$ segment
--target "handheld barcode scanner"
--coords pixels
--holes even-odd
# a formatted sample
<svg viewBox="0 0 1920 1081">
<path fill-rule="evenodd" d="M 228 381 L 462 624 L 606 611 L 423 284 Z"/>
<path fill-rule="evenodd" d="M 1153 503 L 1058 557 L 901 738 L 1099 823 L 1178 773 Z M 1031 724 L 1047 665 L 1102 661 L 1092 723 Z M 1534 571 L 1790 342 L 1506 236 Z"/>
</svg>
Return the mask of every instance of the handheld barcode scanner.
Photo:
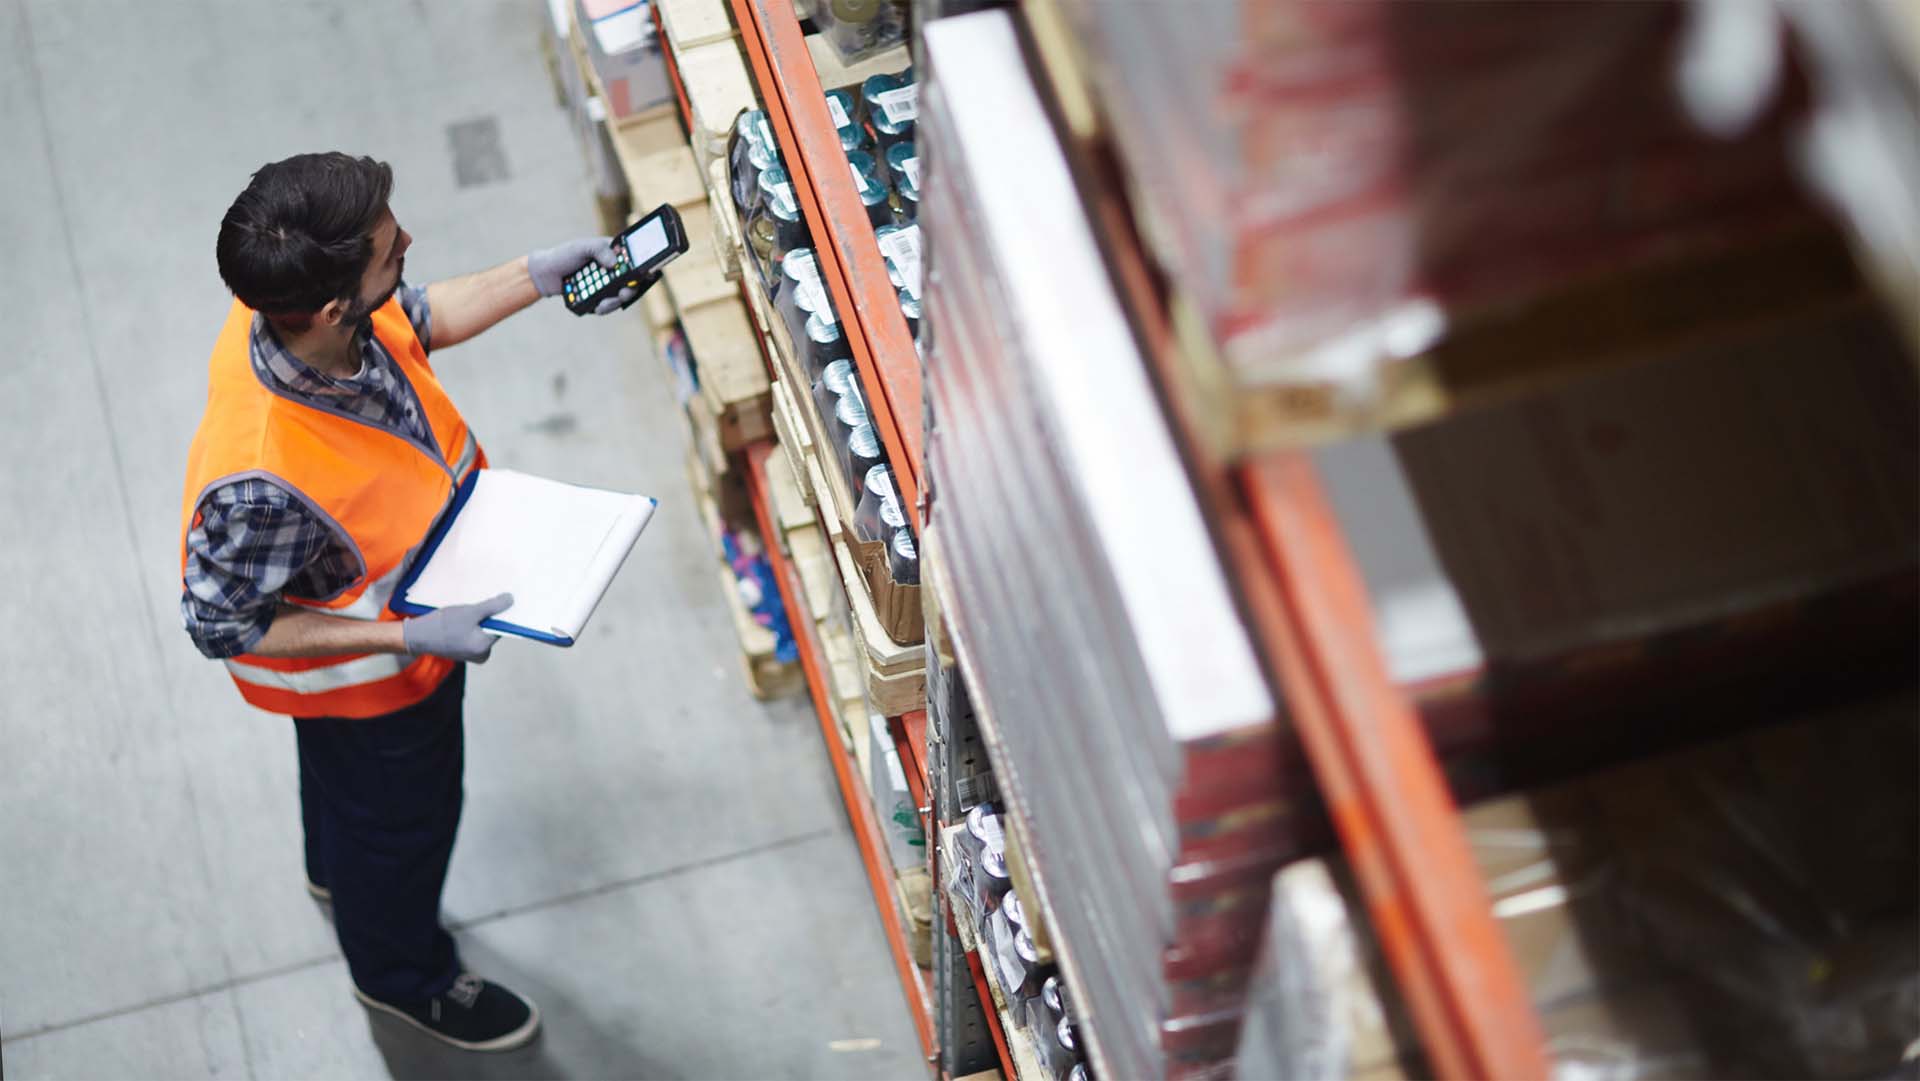
<svg viewBox="0 0 1920 1081">
<path fill-rule="evenodd" d="M 566 307 L 577 315 L 591 315 L 601 303 L 628 287 L 636 288 L 635 296 L 621 307 L 628 306 L 656 280 L 662 267 L 689 249 L 689 243 L 682 221 L 672 205 L 662 205 L 615 237 L 613 242 L 617 263 L 611 270 L 592 261 L 564 281 L 563 295 Z"/>
</svg>

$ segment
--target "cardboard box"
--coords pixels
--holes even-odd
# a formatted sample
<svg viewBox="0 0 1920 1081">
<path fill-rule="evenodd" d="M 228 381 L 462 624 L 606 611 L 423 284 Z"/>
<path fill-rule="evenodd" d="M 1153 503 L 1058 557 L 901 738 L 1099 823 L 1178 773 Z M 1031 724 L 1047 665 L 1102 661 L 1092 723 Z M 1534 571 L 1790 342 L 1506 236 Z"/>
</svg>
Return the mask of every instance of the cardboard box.
<svg viewBox="0 0 1920 1081">
<path fill-rule="evenodd" d="M 1920 398 L 1896 337 L 1873 319 L 1855 313 L 1598 376 L 1394 436 L 1360 440 L 1316 454 L 1330 495 L 1372 593 L 1378 627 L 1396 677 L 1408 681 L 1488 663 L 1517 664 L 1609 642 L 1637 640 L 1745 614 L 1782 599 L 1812 597 L 1913 567 L 1920 544 Z"/>
<path fill-rule="evenodd" d="M 605 96 L 605 108 L 610 116 L 621 118 L 645 111 L 668 101 L 672 92 L 648 0 L 577 0 L 576 16 L 589 63 Z"/>
<path fill-rule="evenodd" d="M 1543 1024 L 1558 1076 L 1586 1067 L 1609 1076 L 1883 1076 L 1891 1072 L 1915 1034 L 1912 1004 L 1920 996 L 1916 912 L 1920 833 L 1911 808 L 1920 750 L 1911 692 L 1464 810 L 1465 827 L 1500 926 Z M 1422 1076 L 1428 1071 L 1343 863 L 1305 860 L 1276 876 L 1268 943 L 1253 985 L 1241 1062 L 1300 1076 Z"/>
<path fill-rule="evenodd" d="M 927 863 L 927 843 L 921 816 L 912 796 L 899 754 L 886 724 L 877 718 L 868 726 L 870 739 L 868 780 L 876 814 L 886 838 L 890 857 L 895 870 L 924 867 Z"/>
</svg>

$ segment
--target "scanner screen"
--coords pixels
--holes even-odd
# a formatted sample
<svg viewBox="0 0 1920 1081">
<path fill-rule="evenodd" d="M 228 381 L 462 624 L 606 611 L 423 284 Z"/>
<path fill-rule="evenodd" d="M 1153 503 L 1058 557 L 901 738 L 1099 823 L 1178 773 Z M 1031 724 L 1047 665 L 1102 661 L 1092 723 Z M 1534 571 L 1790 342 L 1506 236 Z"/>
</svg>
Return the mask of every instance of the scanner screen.
<svg viewBox="0 0 1920 1081">
<path fill-rule="evenodd" d="M 627 244 L 630 264 L 637 267 L 643 266 L 660 255 L 668 246 L 667 232 L 663 219 L 654 216 L 628 237 Z"/>
</svg>

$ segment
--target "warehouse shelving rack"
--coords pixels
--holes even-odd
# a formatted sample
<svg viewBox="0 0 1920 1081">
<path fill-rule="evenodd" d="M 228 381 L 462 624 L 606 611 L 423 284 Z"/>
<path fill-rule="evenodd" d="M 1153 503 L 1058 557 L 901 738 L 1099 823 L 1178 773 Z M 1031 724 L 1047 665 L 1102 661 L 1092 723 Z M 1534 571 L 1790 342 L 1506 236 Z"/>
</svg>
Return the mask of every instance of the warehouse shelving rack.
<svg viewBox="0 0 1920 1081">
<path fill-rule="evenodd" d="M 786 2 L 725 5 L 728 0 L 683 0 L 652 9 L 666 54 L 675 110 L 696 148 L 718 116 L 702 117 L 702 87 L 688 86 L 680 52 L 736 45 L 745 55 L 753 88 L 769 114 L 819 253 L 823 274 L 869 394 L 869 405 L 906 502 L 917 503 L 920 456 L 918 360 L 871 229 L 844 169 L 827 167 L 844 160 L 826 113 L 816 61 L 831 62 L 818 49 L 812 50 Z M 796 640 L 802 670 L 917 1036 L 936 1077 L 940 1075 L 934 1011 L 936 973 L 925 973 L 915 964 L 900 909 L 895 903 L 894 872 L 879 818 L 841 729 L 833 664 L 808 597 L 804 575 L 785 545 L 789 525 L 783 521 L 769 466 L 777 462 L 774 442 L 760 439 L 745 446 L 738 455 L 741 476 Z M 911 796 L 924 817 L 930 815 L 927 714 L 914 708 L 886 718 L 887 733 L 900 756 Z M 1019 1077 L 978 956 L 969 956 L 964 971 L 964 1009 L 983 1010 L 986 1036 L 974 1056 L 997 1062 L 1008 1081 Z M 794 478 L 827 537 L 834 508 L 819 484 L 802 475 Z M 774 355 L 786 344 L 764 324 L 756 340 L 770 375 L 779 381 L 792 359 Z M 713 187 L 718 243 L 739 249 L 741 234 L 719 187 Z M 747 309 L 765 316 L 743 275 L 740 292 Z M 787 464 L 800 475 L 806 455 L 789 446 Z M 935 936 L 956 934 L 941 906 Z M 843 83 L 856 73 L 837 69 L 831 74 Z M 860 589 L 857 577 L 831 581 Z M 724 163 L 714 162 L 714 172 L 724 179 Z"/>
<path fill-rule="evenodd" d="M 931 992 L 909 952 L 906 934 L 894 907 L 892 871 L 880 825 L 839 732 L 830 700 L 830 684 L 821 646 L 809 619 L 791 620 L 801 663 L 842 799 L 845 804 L 917 1034 L 927 1056 L 934 1052 Z M 745 477 L 756 518 L 765 538 L 781 535 L 770 508 L 766 460 L 775 452 L 772 443 L 763 441 L 747 447 Z M 789 612 L 804 612 L 806 607 L 796 570 L 777 543 L 768 542 L 767 552 L 781 596 Z M 924 780 L 916 792 L 916 799 L 925 800 Z"/>
<path fill-rule="evenodd" d="M 1438 758 L 1406 690 L 1390 679 L 1352 549 L 1304 451 L 1261 451 L 1238 457 L 1205 429 L 1212 405 L 1194 398 L 1177 304 L 1146 249 L 1094 95 L 1080 69 L 1056 0 L 1019 2 L 1086 205 L 1151 368 L 1270 679 L 1284 701 L 1393 976 L 1432 1068 L 1442 1076 L 1547 1076 L 1541 1026 L 1489 904 Z M 907 504 L 918 505 L 922 491 L 922 415 L 919 360 L 828 116 L 818 61 L 788 0 L 702 0 L 728 9 L 755 86 L 771 121 L 868 396 L 868 404 Z M 912 960 L 893 896 L 884 837 L 833 717 L 831 674 L 811 620 L 793 619 L 803 669 L 916 1029 L 930 1062 L 939 1062 L 934 990 Z M 743 474 L 788 611 L 806 610 L 798 571 L 781 550 L 766 476 L 773 445 L 762 440 L 745 448 Z M 930 813 L 927 716 L 912 712 L 887 721 L 923 816 Z M 1030 859 L 1040 917 L 1051 927 L 1056 898 L 1045 883 L 1047 842 L 1014 792 L 1004 792 L 1010 830 Z M 997 1059 L 1008 1081 L 1026 1080 L 1017 1068 L 977 952 L 965 958 Z M 981 740 L 997 768 L 1006 763 L 999 718 L 977 702 Z M 937 551 L 922 547 L 923 580 L 934 604 L 951 593 Z M 1054 941 L 1054 950 L 1075 999 L 1086 1002 L 1071 944 Z M 1095 1072 L 1107 1077 L 1096 1016 L 1084 1030 Z M 672 70 L 678 110 L 689 131 L 696 125 L 686 88 Z M 976 674 L 966 641 L 952 647 L 962 676 Z M 955 934 L 944 906 L 936 904 L 935 936 Z M 929 849 L 937 849 L 938 821 L 927 822 Z"/>
<path fill-rule="evenodd" d="M 1260 645 L 1301 736 L 1347 855 L 1356 868 L 1370 915 L 1436 1069 L 1446 1076 L 1546 1076 L 1540 1028 L 1490 909 L 1435 755 L 1406 696 L 1387 676 L 1357 570 L 1310 465 L 1301 455 L 1272 454 L 1237 464 L 1205 459 L 1205 444 L 1177 400 L 1171 404 L 1205 504 L 1219 523 L 1233 574 L 1246 596 Z M 832 296 L 840 312 L 904 498 L 916 503 L 921 473 L 920 366 L 825 106 L 822 85 L 789 0 L 730 0 L 763 101 L 779 139 Z M 1116 273 L 1160 376 L 1170 377 L 1178 348 L 1168 311 L 1117 184 L 1096 195 L 1092 210 L 1102 234 L 1131 242 L 1118 252 Z M 1046 838 L 1036 833 L 1015 792 L 1008 794 L 1012 830 L 1033 859 L 1038 906 L 1047 924 L 1057 902 L 1044 881 Z M 1006 755 L 993 717 L 982 709 L 981 726 L 988 753 L 999 765 Z M 1097 1017 L 1084 1029 L 1096 1074 L 1106 1075 Z M 1069 945 L 1054 943 L 1071 991 L 1084 986 Z M 943 592 L 936 554 L 924 558 L 928 587 Z M 963 677 L 974 671 L 964 642 L 954 643 Z M 1016 1076 L 996 1030 L 1007 1077 Z M 917 982 L 908 997 L 920 1015 Z"/>
</svg>

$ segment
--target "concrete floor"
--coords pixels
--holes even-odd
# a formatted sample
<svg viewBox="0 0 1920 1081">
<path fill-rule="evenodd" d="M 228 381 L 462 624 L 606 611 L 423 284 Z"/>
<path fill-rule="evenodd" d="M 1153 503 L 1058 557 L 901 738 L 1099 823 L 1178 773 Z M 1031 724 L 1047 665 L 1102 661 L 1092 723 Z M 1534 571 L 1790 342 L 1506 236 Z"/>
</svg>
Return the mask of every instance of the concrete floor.
<svg viewBox="0 0 1920 1081">
<path fill-rule="evenodd" d="M 492 1058 L 440 1051 L 354 1004 L 328 922 L 303 891 L 291 725 L 243 706 L 220 667 L 199 657 L 178 625 L 178 514 L 185 450 L 204 399 L 206 356 L 229 303 L 212 261 L 218 219 L 255 166 L 301 150 L 345 148 L 394 163 L 396 214 L 415 237 L 408 274 L 416 283 L 467 271 L 594 230 L 590 182 L 538 50 L 542 1 L 0 0 L 0 456 L 0 557 L 9 585 L 0 595 L 0 872 L 0 1057 L 6 1077 L 923 1076 L 914 1037 L 810 711 L 799 699 L 761 706 L 744 689 L 706 538 L 686 494 L 670 387 L 637 314 L 583 322 L 549 302 L 434 360 L 498 465 L 658 495 L 664 504 L 578 647 L 565 651 L 509 641 L 469 680 L 467 809 L 444 903 L 470 965 L 531 994 L 546 1011 L 546 1035 L 528 1050 Z M 456 184 L 449 126 L 495 118 L 509 176 L 473 187 Z"/>
</svg>

